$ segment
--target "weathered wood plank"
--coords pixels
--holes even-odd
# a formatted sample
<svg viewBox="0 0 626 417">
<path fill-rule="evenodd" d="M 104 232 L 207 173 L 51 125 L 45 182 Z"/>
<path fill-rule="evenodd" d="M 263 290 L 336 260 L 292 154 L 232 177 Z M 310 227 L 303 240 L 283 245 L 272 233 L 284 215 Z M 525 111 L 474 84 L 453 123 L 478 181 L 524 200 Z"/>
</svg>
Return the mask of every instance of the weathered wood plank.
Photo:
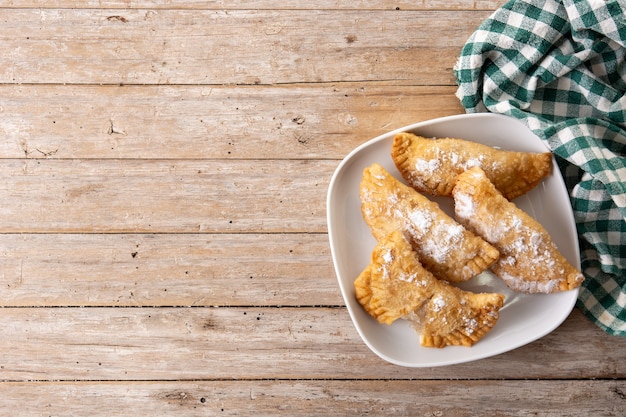
<svg viewBox="0 0 626 417">
<path fill-rule="evenodd" d="M 322 233 L 326 231 L 325 204 L 326 189 L 338 161 L 284 160 L 240 160 L 234 161 L 212 160 L 181 161 L 145 160 L 3 160 L 0 172 L 0 201 L 11 203 L 0 206 L 0 228 L 1 232 L 58 233 L 214 233 L 272 233 L 297 232 Z"/>
<path fill-rule="evenodd" d="M 0 86 L 0 158 L 172 158 L 176 159 L 229 158 L 269 159 L 276 158 L 322 159 L 339 159 L 365 141 L 393 129 L 428 119 L 463 113 L 453 86 L 434 87 L 396 86 L 383 83 L 338 84 L 241 87 L 237 86 L 195 87 L 191 86 L 90 86 L 8 85 Z"/>
<path fill-rule="evenodd" d="M 388 364 L 371 353 L 356 333 L 344 308 L 234 308 L 2 308 L 3 336 L 0 340 L 0 378 L 6 380 L 145 380 L 264 379 L 388 379 L 525 378 L 555 379 L 572 378 L 624 378 L 626 374 L 626 341 L 603 333 L 577 311 L 557 330 L 539 341 L 508 353 L 474 363 L 438 368 L 411 369 Z"/>
<path fill-rule="evenodd" d="M 0 306 L 199 306 L 344 305 L 331 263 L 327 234 L 195 234 L 119 235 L 113 234 L 91 235 L 54 234 L 38 235 L 10 234 L 0 236 Z"/>
<path fill-rule="evenodd" d="M 619 417 L 626 413 L 625 386 L 624 381 L 365 381 L 231 381 L 189 382 L 145 382 L 129 384 L 100 382 L 90 383 L 58 382 L 54 383 L 0 383 L 0 408 L 4 410 L 20 410 L 20 416 L 61 415 L 128 416 L 131 409 L 133 415 L 168 416 L 182 413 L 186 416 L 240 416 L 244 415 L 267 416 L 285 415 L 294 416 L 357 416 L 368 415 L 473 417 L 477 415 L 504 417 L 530 416 Z"/>
<path fill-rule="evenodd" d="M 413 10 L 493 10 L 502 4 L 502 0 L 478 0 L 470 2 L 465 0 L 441 0 L 417 1 L 361 0 L 348 2 L 335 0 L 321 0 L 302 2 L 297 1 L 279 2 L 272 0 L 232 0 L 227 2 L 219 1 L 185 0 L 132 0 L 89 0 L 85 1 L 67 0 L 30 0 L 26 1 L 2 0 L 2 7 L 23 8 L 72 8 L 95 9 L 176 9 L 211 10 L 288 10 L 311 9 L 358 10 L 394 10 L 398 11 Z"/>
<path fill-rule="evenodd" d="M 489 11 L 467 11 L 463 13 L 448 11 L 296 10 L 292 11 L 258 10 L 125 10 L 47 9 L 10 9 L 0 9 L 0 56 L 4 57 L 0 71 L 0 83 L 115 84 L 193 84 L 197 85 L 297 83 L 383 81 L 391 80 L 416 85 L 454 85 L 454 78 L 451 70 L 464 43 L 480 22 L 488 16 Z"/>
</svg>

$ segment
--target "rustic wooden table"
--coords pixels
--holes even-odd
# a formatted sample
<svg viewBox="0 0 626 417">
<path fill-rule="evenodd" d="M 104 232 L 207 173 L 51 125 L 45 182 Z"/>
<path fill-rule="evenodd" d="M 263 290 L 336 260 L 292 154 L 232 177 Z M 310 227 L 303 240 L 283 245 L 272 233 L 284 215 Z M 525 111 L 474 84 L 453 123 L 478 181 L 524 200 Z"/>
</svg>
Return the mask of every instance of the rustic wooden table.
<svg viewBox="0 0 626 417">
<path fill-rule="evenodd" d="M 372 353 L 360 339 L 345 308 L 333 270 L 327 234 L 325 201 L 329 181 L 340 160 L 353 148 L 375 136 L 410 123 L 463 112 L 456 98 L 452 67 L 463 43 L 480 22 L 501 4 L 501 0 L 357 1 L 278 2 L 267 0 L 223 2 L 123 0 L 78 2 L 70 0 L 0 1 L 0 263 L 1 267 L 0 414 L 25 416 L 290 415 L 528 416 L 532 415 L 621 416 L 626 412 L 626 340 L 605 335 L 577 310 L 555 332 L 525 347 L 482 361 L 440 368 L 412 369 L 388 364 Z"/>
</svg>

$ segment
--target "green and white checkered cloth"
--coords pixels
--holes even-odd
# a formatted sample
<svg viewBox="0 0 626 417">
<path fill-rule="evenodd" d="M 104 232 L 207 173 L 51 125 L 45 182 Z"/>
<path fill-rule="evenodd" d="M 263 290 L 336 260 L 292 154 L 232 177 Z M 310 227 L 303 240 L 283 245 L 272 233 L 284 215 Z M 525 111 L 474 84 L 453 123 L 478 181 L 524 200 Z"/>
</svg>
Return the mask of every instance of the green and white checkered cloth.
<svg viewBox="0 0 626 417">
<path fill-rule="evenodd" d="M 585 278 L 577 304 L 585 314 L 607 333 L 626 336 L 626 38 L 626 2 L 622 0 L 512 0 L 497 10 L 477 28 L 463 48 L 454 72 L 459 86 L 457 94 L 467 112 L 490 112 L 508 115 L 520 119 L 550 147 L 558 162 L 569 190 L 580 240 L 582 268 Z"/>
</svg>

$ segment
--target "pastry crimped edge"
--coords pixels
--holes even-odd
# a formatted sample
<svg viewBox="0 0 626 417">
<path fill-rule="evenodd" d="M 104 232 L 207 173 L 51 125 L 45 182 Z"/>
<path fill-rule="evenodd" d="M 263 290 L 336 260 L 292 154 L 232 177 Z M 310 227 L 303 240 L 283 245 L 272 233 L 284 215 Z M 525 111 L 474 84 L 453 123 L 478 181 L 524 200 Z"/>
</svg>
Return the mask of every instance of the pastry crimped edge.
<svg viewBox="0 0 626 417">
<path fill-rule="evenodd" d="M 465 172 L 459 176 L 453 192 L 457 220 L 495 246 L 502 255 L 490 268 L 492 272 L 503 280 L 513 290 L 524 293 L 551 293 L 578 288 L 584 279 L 582 273 L 567 261 L 559 251 L 546 229 L 538 222 L 503 196 L 488 178 L 482 169 L 475 167 Z"/>
<path fill-rule="evenodd" d="M 402 132 L 395 135 L 392 145 L 391 156 L 398 170 L 407 183 L 417 190 L 431 195 L 450 196 L 458 175 L 464 171 L 475 166 L 481 167 L 490 179 L 507 199 L 511 200 L 528 192 L 552 171 L 552 156 L 550 152 L 538 153 L 501 150 L 479 143 L 457 138 L 428 138 L 408 132 Z"/>
<path fill-rule="evenodd" d="M 422 266 L 417 255 L 401 232 L 394 231 L 376 244 L 371 256 L 371 262 L 354 281 L 355 293 L 357 300 L 368 314 L 381 323 L 390 324 L 401 318 L 408 320 L 420 336 L 420 344 L 425 347 L 470 346 L 477 342 L 494 327 L 499 317 L 499 311 L 504 303 L 504 295 L 496 293 L 483 293 L 477 294 L 462 290 L 438 279 Z"/>
</svg>

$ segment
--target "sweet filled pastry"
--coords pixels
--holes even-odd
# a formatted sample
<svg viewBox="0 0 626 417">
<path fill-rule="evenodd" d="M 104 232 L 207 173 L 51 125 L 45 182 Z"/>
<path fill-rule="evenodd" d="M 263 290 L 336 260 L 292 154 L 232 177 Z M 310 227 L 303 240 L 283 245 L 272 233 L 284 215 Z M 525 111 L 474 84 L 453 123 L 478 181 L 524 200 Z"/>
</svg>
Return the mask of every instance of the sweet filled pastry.
<svg viewBox="0 0 626 417">
<path fill-rule="evenodd" d="M 460 139 L 447 138 L 431 139 L 405 132 L 396 135 L 393 142 L 391 156 L 397 168 L 407 183 L 419 191 L 433 195 L 450 196 L 457 176 L 462 172 L 475 166 L 481 167 L 487 176 L 507 199 L 511 200 L 529 191 L 551 172 L 552 158 L 550 153 L 533 153 L 499 150 L 486 145 Z"/>
<path fill-rule="evenodd" d="M 504 198 L 480 168 L 475 167 L 459 175 L 453 194 L 456 218 L 471 230 L 489 242 L 500 251 L 500 258 L 491 266 L 491 270 L 506 282 L 509 287 L 519 292 L 528 293 L 549 293 L 574 289 L 580 286 L 584 276 L 564 258 L 543 226 L 513 203 Z"/>
<path fill-rule="evenodd" d="M 408 320 L 420 335 L 420 345 L 427 347 L 444 347 L 450 345 L 471 346 L 483 337 L 497 322 L 500 310 L 504 302 L 504 295 L 495 293 L 484 293 L 478 294 L 465 291 L 439 280 L 421 264 L 417 254 L 402 233 L 394 231 L 379 241 L 372 253 L 371 262 L 358 277 L 354 283 L 356 298 L 365 310 L 380 323 L 390 324 L 401 318 Z"/>
<path fill-rule="evenodd" d="M 363 217 L 376 240 L 381 240 L 394 231 L 401 231 L 409 241 L 425 267 L 439 278 L 452 282 L 466 281 L 488 268 L 499 256 L 498 251 L 491 245 L 465 228 L 449 216 L 434 202 L 398 180 L 377 163 L 364 170 L 360 187 L 361 209 Z"/>
</svg>

